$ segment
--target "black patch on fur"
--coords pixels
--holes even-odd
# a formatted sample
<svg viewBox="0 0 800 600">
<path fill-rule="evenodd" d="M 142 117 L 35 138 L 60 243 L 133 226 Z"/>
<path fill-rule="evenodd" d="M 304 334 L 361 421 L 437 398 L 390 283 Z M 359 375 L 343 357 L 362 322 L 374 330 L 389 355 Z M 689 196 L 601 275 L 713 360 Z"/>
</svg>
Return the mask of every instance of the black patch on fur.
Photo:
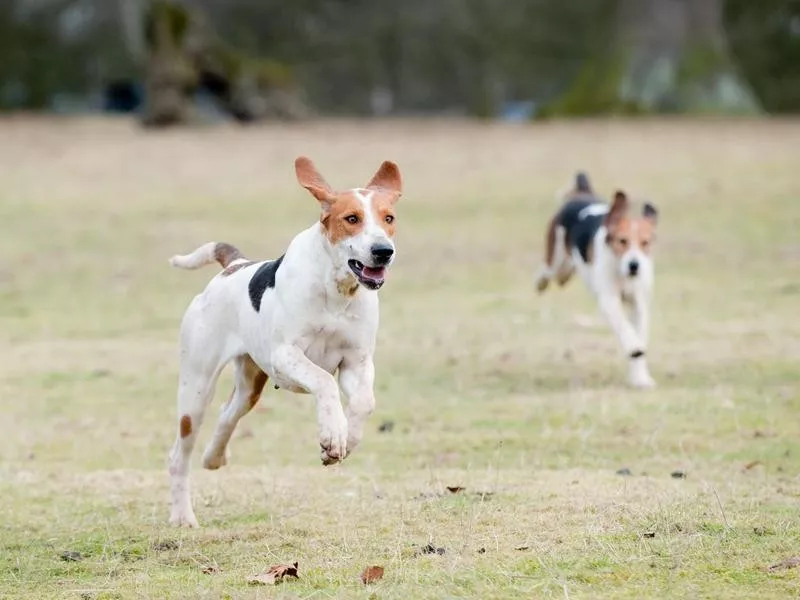
<svg viewBox="0 0 800 600">
<path fill-rule="evenodd" d="M 266 262 L 260 266 L 252 277 L 248 285 L 249 296 L 253 307 L 257 313 L 260 310 L 263 295 L 267 288 L 275 288 L 276 275 L 284 257 L 284 254 L 276 260 Z"/>
<path fill-rule="evenodd" d="M 584 209 L 595 204 L 605 204 L 600 198 L 591 198 L 589 199 L 576 199 L 566 202 L 555 217 L 556 224 L 564 228 L 566 232 L 566 243 L 569 249 L 577 248 L 584 262 L 588 262 L 588 251 L 598 230 L 605 222 L 606 214 L 580 214 Z"/>
<path fill-rule="evenodd" d="M 642 357 L 646 354 L 644 350 L 635 350 L 630 354 L 630 358 L 633 359 L 637 359 Z"/>
</svg>

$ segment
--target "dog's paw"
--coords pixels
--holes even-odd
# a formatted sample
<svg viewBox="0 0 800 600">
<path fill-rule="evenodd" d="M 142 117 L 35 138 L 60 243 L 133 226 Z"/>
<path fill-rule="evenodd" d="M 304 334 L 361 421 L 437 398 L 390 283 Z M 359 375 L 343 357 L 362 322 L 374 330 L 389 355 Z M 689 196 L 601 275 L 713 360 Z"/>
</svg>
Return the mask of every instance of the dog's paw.
<svg viewBox="0 0 800 600">
<path fill-rule="evenodd" d="M 321 451 L 321 460 L 324 465 L 331 465 L 344 459 L 347 453 L 348 424 L 344 413 L 340 410 L 338 414 L 330 415 L 320 426 L 319 440 Z"/>
<path fill-rule="evenodd" d="M 651 389 L 656 387 L 656 383 L 652 377 L 647 373 L 642 374 L 638 374 L 637 376 L 633 376 L 629 378 L 629 383 L 633 388 L 640 389 Z"/>
<path fill-rule="evenodd" d="M 192 510 L 190 508 L 188 511 L 184 510 L 173 510 L 169 519 L 170 525 L 178 527 L 199 528 L 199 524 Z"/>
<path fill-rule="evenodd" d="M 227 449 L 222 453 L 214 452 L 209 449 L 207 449 L 204 454 L 202 460 L 202 465 L 205 469 L 212 470 L 216 470 L 226 465 L 227 465 L 229 456 Z"/>
</svg>

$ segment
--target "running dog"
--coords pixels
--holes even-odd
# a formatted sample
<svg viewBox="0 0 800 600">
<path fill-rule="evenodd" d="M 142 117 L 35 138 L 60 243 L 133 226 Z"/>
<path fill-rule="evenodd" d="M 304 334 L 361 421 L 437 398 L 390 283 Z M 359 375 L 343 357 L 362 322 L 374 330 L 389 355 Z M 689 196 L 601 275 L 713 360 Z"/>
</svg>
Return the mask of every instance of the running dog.
<svg viewBox="0 0 800 600">
<path fill-rule="evenodd" d="M 235 385 L 230 399 L 224 407 L 202 460 L 204 468 L 215 470 L 227 463 L 227 445 L 239 420 L 255 406 L 267 381 L 294 393 L 310 393 L 315 397 L 322 464 L 328 465 L 343 460 L 361 441 L 366 420 L 374 409 L 374 352 L 379 319 L 378 289 L 384 285 L 386 273 L 395 258 L 395 205 L 401 195 L 401 175 L 396 164 L 386 160 L 366 186 L 338 192 L 331 188 L 308 157 L 300 157 L 294 162 L 298 181 L 319 203 L 322 212 L 319 221 L 293 238 L 284 255 L 273 261 L 251 262 L 230 244 L 209 242 L 190 254 L 171 257 L 172 266 L 192 270 L 217 261 L 223 268 L 190 304 L 183 317 L 180 333 L 180 362 L 177 401 L 177 436 L 169 457 L 171 500 L 170 523 L 198 527 L 190 496 L 190 458 L 206 408 L 211 401 L 220 372 L 230 362 L 234 363 Z M 340 400 L 340 386 L 349 403 L 344 409 Z"/>
<path fill-rule="evenodd" d="M 628 382 L 634 387 L 649 388 L 655 385 L 648 368 L 646 359 L 651 299 L 654 280 L 654 268 L 652 254 L 658 217 L 658 210 L 651 203 L 644 203 L 639 210 L 635 210 L 624 191 L 616 191 L 610 206 L 594 193 L 586 174 L 578 172 L 572 190 L 566 195 L 563 205 L 551 220 L 546 234 L 545 263 L 536 275 L 536 286 L 539 292 L 544 292 L 552 278 L 563 287 L 576 270 L 595 296 L 601 310 L 617 337 L 628 359 Z M 629 309 L 630 317 L 626 314 L 625 308 Z"/>
</svg>

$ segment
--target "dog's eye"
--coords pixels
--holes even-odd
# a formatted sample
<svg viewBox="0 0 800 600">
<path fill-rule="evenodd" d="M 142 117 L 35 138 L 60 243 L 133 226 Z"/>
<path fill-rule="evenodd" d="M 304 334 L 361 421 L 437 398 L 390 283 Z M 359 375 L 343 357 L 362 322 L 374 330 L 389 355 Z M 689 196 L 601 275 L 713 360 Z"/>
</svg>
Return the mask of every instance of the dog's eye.
<svg viewBox="0 0 800 600">
<path fill-rule="evenodd" d="M 641 241 L 640 244 L 642 248 L 646 248 L 649 246 L 650 242 L 649 240 L 645 239 Z"/>
<path fill-rule="evenodd" d="M 385 219 L 384 219 L 387 224 L 390 224 L 394 222 L 395 218 L 393 215 L 386 215 Z"/>
<path fill-rule="evenodd" d="M 627 238 L 618 238 L 618 243 L 623 247 L 627 247 L 629 242 Z"/>
<path fill-rule="evenodd" d="M 354 225 L 359 223 L 359 217 L 356 215 L 350 215 L 345 218 L 347 222 Z"/>
</svg>

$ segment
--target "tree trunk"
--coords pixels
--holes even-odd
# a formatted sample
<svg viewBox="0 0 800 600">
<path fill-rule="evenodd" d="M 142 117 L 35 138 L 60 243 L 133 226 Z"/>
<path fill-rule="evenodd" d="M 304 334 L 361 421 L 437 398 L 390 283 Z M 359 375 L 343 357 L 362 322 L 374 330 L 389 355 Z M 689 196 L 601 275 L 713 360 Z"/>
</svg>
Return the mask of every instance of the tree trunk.
<svg viewBox="0 0 800 600">
<path fill-rule="evenodd" d="M 746 82 L 737 74 L 729 53 L 723 22 L 723 0 L 616 0 L 616 12 L 612 30 L 614 39 L 609 51 L 589 60 L 569 88 L 546 112 L 551 115 L 570 114 L 690 112 L 753 113 L 760 110 L 758 102 Z"/>
<path fill-rule="evenodd" d="M 716 112 L 757 112 L 758 104 L 751 90 L 735 71 L 729 53 L 722 20 L 723 0 L 620 0 L 618 7 L 618 42 L 623 62 L 619 93 L 622 100 L 648 111 L 667 112 L 705 111 Z"/>
</svg>

